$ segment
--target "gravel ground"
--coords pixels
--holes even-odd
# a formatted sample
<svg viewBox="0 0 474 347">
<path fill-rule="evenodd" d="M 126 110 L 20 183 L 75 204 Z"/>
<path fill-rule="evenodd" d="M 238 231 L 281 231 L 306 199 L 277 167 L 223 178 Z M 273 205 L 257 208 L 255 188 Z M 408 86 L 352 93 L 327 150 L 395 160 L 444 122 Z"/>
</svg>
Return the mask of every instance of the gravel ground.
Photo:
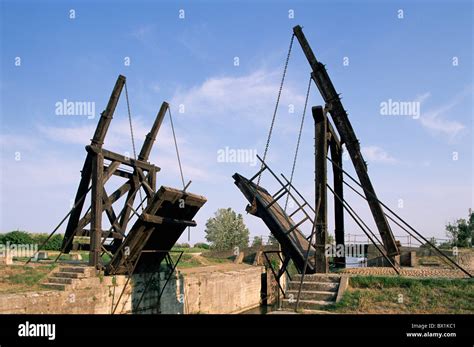
<svg viewBox="0 0 474 347">
<path fill-rule="evenodd" d="M 468 276 L 459 270 L 449 269 L 441 269 L 425 268 L 422 267 L 418 268 L 402 268 L 400 274 L 405 277 L 432 277 L 455 278 L 467 278 Z M 366 268 L 351 268 L 345 269 L 339 272 L 354 275 L 375 275 L 373 276 L 379 275 L 388 276 L 393 275 L 397 275 L 393 269 L 389 267 L 368 267 Z M 472 269 L 467 271 L 471 272 L 470 273 L 474 274 L 474 272 Z"/>
</svg>

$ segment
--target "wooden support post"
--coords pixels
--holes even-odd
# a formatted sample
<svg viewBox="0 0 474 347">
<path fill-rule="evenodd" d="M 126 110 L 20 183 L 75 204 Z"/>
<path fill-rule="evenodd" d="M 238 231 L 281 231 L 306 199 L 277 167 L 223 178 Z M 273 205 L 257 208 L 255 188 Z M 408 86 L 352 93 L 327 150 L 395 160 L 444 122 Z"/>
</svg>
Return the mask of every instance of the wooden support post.
<svg viewBox="0 0 474 347">
<path fill-rule="evenodd" d="M 344 230 L 344 209 L 342 201 L 343 197 L 343 173 L 341 169 L 343 164 L 342 161 L 342 149 L 333 134 L 330 142 L 330 146 L 333 174 L 333 185 L 335 194 L 341 198 L 341 201 L 335 197 L 334 198 L 335 232 L 335 236 L 336 246 L 340 245 L 344 246 L 345 241 Z M 346 260 L 345 255 L 342 257 L 335 257 L 335 266 L 338 268 L 345 268 Z"/>
<path fill-rule="evenodd" d="M 61 248 L 63 252 L 68 253 L 72 248 L 73 241 L 72 236 L 79 222 L 82 211 L 86 198 L 85 196 L 88 192 L 89 184 L 91 180 L 91 173 L 92 157 L 89 153 L 85 160 L 81 173 L 81 178 L 74 202 L 73 210 L 70 215 L 63 240 L 62 246 Z"/>
<path fill-rule="evenodd" d="M 156 171 L 157 170 L 153 169 L 149 171 L 147 179 L 148 179 L 149 185 L 154 192 L 156 192 Z M 147 200 L 147 204 L 150 204 L 152 200 L 152 198 L 150 195 Z"/>
<path fill-rule="evenodd" d="M 329 269 L 328 262 L 325 252 L 325 247 L 327 243 L 327 191 L 326 187 L 327 181 L 327 120 L 325 112 L 321 106 L 312 107 L 313 116 L 315 123 L 315 193 L 316 201 L 315 206 L 320 205 L 316 220 L 315 262 L 315 269 L 317 273 L 327 273 Z"/>
<path fill-rule="evenodd" d="M 103 177 L 104 158 L 101 153 L 97 153 L 92 160 L 92 179 L 91 202 L 91 224 L 90 247 L 89 266 L 99 267 L 101 249 L 102 230 L 103 192 Z"/>
<path fill-rule="evenodd" d="M 151 151 L 152 147 L 157 135 L 167 111 L 170 105 L 166 102 L 163 102 L 161 107 L 156 117 L 153 125 L 149 133 L 147 134 L 138 158 L 138 160 L 144 161 L 148 161 L 149 155 Z"/>
<path fill-rule="evenodd" d="M 92 140 L 91 145 L 99 147 L 102 147 L 106 134 L 112 119 L 117 104 L 122 90 L 125 83 L 125 76 L 119 75 L 115 85 L 108 102 L 106 109 L 102 113 L 100 118 Z"/>
</svg>

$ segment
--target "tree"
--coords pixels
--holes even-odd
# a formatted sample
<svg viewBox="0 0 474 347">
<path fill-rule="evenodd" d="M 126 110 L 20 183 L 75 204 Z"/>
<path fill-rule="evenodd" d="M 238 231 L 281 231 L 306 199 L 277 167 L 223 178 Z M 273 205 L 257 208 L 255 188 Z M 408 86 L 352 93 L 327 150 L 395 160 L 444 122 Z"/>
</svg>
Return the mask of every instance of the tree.
<svg viewBox="0 0 474 347">
<path fill-rule="evenodd" d="M 474 236 L 474 213 L 470 208 L 468 219 L 458 219 L 454 224 L 448 223 L 446 226 L 446 233 L 451 240 L 453 246 L 464 247 L 471 247 Z"/>
<path fill-rule="evenodd" d="M 335 240 L 334 236 L 332 234 L 328 233 L 327 236 L 327 243 L 330 244 L 334 244 L 336 243 Z"/>
<path fill-rule="evenodd" d="M 428 244 L 430 243 L 435 246 L 437 246 L 437 241 L 435 237 L 432 237 L 429 239 L 429 243 L 428 242 L 425 243 L 420 245 L 421 248 L 427 248 L 431 247 L 430 244 Z"/>
<path fill-rule="evenodd" d="M 266 244 L 271 245 L 277 245 L 279 244 L 278 241 L 273 234 L 270 234 L 268 238 L 268 243 Z"/>
<path fill-rule="evenodd" d="M 61 250 L 63 239 L 63 235 L 61 234 L 55 234 L 50 238 L 42 248 L 44 250 L 50 250 L 57 251 Z M 48 234 L 41 233 L 37 234 L 35 233 L 31 233 L 30 235 L 33 240 L 33 243 L 35 243 L 40 247 L 48 237 Z"/>
<path fill-rule="evenodd" d="M 249 231 L 245 225 L 241 214 L 238 214 L 230 208 L 225 209 L 218 209 L 214 217 L 208 219 L 205 230 L 206 236 L 206 240 L 210 243 L 212 248 L 218 250 L 228 250 L 232 249 L 236 246 L 242 248 L 248 247 L 249 239 Z"/>
<path fill-rule="evenodd" d="M 194 248 L 199 248 L 208 250 L 210 248 L 208 244 L 206 243 L 195 243 L 194 246 Z"/>
<path fill-rule="evenodd" d="M 1 236 L 0 243 L 5 244 L 8 242 L 11 244 L 16 244 L 16 245 L 20 244 L 29 245 L 34 243 L 34 241 L 32 237 L 31 237 L 29 233 L 22 231 L 17 230 L 5 234 Z"/>
<path fill-rule="evenodd" d="M 252 243 L 252 247 L 258 247 L 263 245 L 263 241 L 261 236 L 255 236 L 253 239 Z"/>
</svg>

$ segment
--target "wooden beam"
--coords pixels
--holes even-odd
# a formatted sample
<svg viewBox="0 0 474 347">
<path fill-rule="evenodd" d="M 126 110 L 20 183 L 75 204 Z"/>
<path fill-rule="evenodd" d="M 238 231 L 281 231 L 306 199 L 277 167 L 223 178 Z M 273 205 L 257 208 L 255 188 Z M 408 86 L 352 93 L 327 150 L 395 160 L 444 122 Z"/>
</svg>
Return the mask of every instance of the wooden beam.
<svg viewBox="0 0 474 347">
<path fill-rule="evenodd" d="M 169 105 L 167 102 L 163 102 L 159 111 L 156 117 L 153 125 L 149 133 L 147 134 L 138 158 L 139 160 L 143 161 L 147 161 L 153 145 L 164 118 L 169 107 Z"/>
<path fill-rule="evenodd" d="M 155 170 L 151 170 L 148 174 L 148 178 L 149 184 L 154 193 L 157 189 L 156 186 L 156 172 Z M 151 202 L 153 197 L 149 196 L 147 202 L 149 205 Z"/>
<path fill-rule="evenodd" d="M 140 183 L 145 189 L 146 193 L 149 198 L 151 198 L 154 196 L 155 192 L 150 186 L 147 182 L 147 175 L 146 177 L 144 173 L 141 168 L 137 168 L 136 170 L 140 177 Z"/>
<path fill-rule="evenodd" d="M 342 145 L 336 131 L 333 127 L 331 123 L 328 118 L 327 123 L 327 127 L 329 135 L 330 133 L 331 140 L 333 140 L 336 146 L 341 147 Z"/>
<path fill-rule="evenodd" d="M 87 199 L 83 196 L 87 194 L 89 188 L 89 184 L 91 180 L 92 160 L 92 155 L 88 153 L 85 160 L 81 173 L 81 178 L 75 198 L 74 203 L 73 211 L 71 212 L 65 232 L 65 236 L 63 240 L 63 243 L 61 248 L 64 253 L 68 253 L 72 248 L 72 236 L 79 223 L 80 218 L 84 204 L 85 200 Z"/>
<path fill-rule="evenodd" d="M 133 173 L 119 169 L 118 169 L 114 171 L 113 175 L 126 178 L 128 179 L 132 179 L 133 175 Z"/>
<path fill-rule="evenodd" d="M 336 141 L 336 139 L 333 135 L 329 145 L 330 148 L 332 164 L 333 176 L 333 188 L 335 193 L 340 199 L 334 197 L 335 238 L 336 244 L 344 246 L 345 241 L 344 220 L 343 191 L 343 173 L 341 169 L 343 164 L 342 155 L 343 154 L 342 149 Z M 344 255 L 343 257 L 334 257 L 336 268 L 344 268 L 346 263 L 346 259 Z"/>
<path fill-rule="evenodd" d="M 115 172 L 121 164 L 119 161 L 112 161 L 108 166 L 104 166 L 103 170 L 104 170 L 103 184 L 105 184 Z"/>
<path fill-rule="evenodd" d="M 360 183 L 364 188 L 364 192 L 385 248 L 389 256 L 395 256 L 399 255 L 399 250 L 389 224 L 374 189 L 367 171 L 366 165 L 360 149 L 360 145 L 338 94 L 323 64 L 317 60 L 300 26 L 295 26 L 293 30 L 312 69 L 312 78 L 324 100 L 337 130 L 343 143 L 345 144 L 359 179 Z"/>
<path fill-rule="evenodd" d="M 149 223 L 169 225 L 181 225 L 190 226 L 194 227 L 198 224 L 194 221 L 190 221 L 175 219 L 158 216 L 153 215 L 151 214 L 143 213 L 140 217 L 142 220 Z"/>
<path fill-rule="evenodd" d="M 110 124 L 117 104 L 122 90 L 126 80 L 124 76 L 119 75 L 111 95 L 108 102 L 106 109 L 101 113 L 101 116 L 92 140 L 91 144 L 99 148 L 101 147 L 104 141 L 108 128 Z"/>
<path fill-rule="evenodd" d="M 114 228 L 116 232 L 123 234 L 123 232 L 118 223 L 118 219 L 111 203 L 109 203 L 109 198 L 105 189 L 105 187 L 103 187 L 102 200 L 103 198 L 103 205 L 110 223 L 113 228 Z"/>
<path fill-rule="evenodd" d="M 102 238 L 110 238 L 123 239 L 123 235 L 119 233 L 111 231 L 110 234 L 108 230 L 102 230 Z M 90 229 L 83 229 L 75 235 L 78 237 L 90 237 L 91 234 Z"/>
<path fill-rule="evenodd" d="M 119 223 L 122 230 L 126 230 L 131 211 L 131 207 L 133 204 L 134 199 L 139 187 L 139 178 L 137 173 L 136 176 L 135 174 L 130 182 L 131 186 L 131 189 L 129 190 L 125 201 L 123 210 L 121 212 L 121 218 Z"/>
<path fill-rule="evenodd" d="M 103 165 L 104 158 L 101 153 L 99 153 L 92 159 L 92 185 L 91 208 L 91 246 L 89 260 L 89 266 L 99 267 L 101 249 L 102 221 L 103 201 L 102 197 L 103 189 Z"/>
<path fill-rule="evenodd" d="M 322 106 L 317 106 L 312 108 L 313 117 L 315 122 L 315 192 L 316 202 L 315 206 L 319 206 L 316 222 L 315 260 L 315 271 L 318 273 L 326 273 L 329 271 L 328 260 L 325 253 L 325 247 L 327 243 L 327 162 L 327 118 Z"/>
<path fill-rule="evenodd" d="M 118 200 L 126 193 L 131 189 L 131 184 L 130 182 L 126 182 L 112 193 L 108 198 L 103 204 L 103 209 L 108 208 L 106 207 L 110 206 Z M 78 222 L 73 234 L 75 234 L 80 230 L 84 228 L 91 220 L 91 212 L 89 211 L 90 212 L 86 213 L 84 217 Z"/>
<path fill-rule="evenodd" d="M 113 161 L 118 161 L 123 164 L 134 168 L 139 167 L 144 170 L 149 171 L 154 168 L 156 171 L 160 171 L 160 168 L 152 164 L 143 161 L 132 159 L 134 158 L 128 158 L 123 155 L 104 149 L 94 146 L 88 145 L 90 146 L 86 146 L 86 150 L 90 153 L 90 152 L 95 153 L 101 153 L 105 159 Z"/>
</svg>

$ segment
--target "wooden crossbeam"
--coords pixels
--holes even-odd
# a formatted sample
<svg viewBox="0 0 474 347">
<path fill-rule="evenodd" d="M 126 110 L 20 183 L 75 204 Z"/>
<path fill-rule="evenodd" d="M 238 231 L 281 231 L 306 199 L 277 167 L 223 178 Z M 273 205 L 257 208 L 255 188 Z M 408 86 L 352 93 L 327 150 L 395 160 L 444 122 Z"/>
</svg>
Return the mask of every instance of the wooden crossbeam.
<svg viewBox="0 0 474 347">
<path fill-rule="evenodd" d="M 115 172 L 121 164 L 119 161 L 112 161 L 108 166 L 104 166 L 103 171 L 104 172 L 103 176 L 103 180 L 104 184 L 105 184 Z"/>
<path fill-rule="evenodd" d="M 113 175 L 125 178 L 130 179 L 133 177 L 133 173 L 131 172 L 126 171 L 119 169 L 118 169 L 113 172 Z"/>
<path fill-rule="evenodd" d="M 175 219 L 158 216 L 146 213 L 144 213 L 139 217 L 144 221 L 149 223 L 168 225 L 179 225 L 190 226 L 194 227 L 198 224 L 194 221 L 191 221 Z"/>
<path fill-rule="evenodd" d="M 152 197 L 153 196 L 155 192 L 150 186 L 147 182 L 148 182 L 147 178 L 141 168 L 136 168 L 136 170 L 139 176 L 141 181 L 140 182 L 143 186 L 148 197 Z"/>
<path fill-rule="evenodd" d="M 153 169 L 158 172 L 162 169 L 154 165 L 144 161 L 138 160 L 132 159 L 134 158 L 129 158 L 125 156 L 105 149 L 94 146 L 86 146 L 86 150 L 90 153 L 101 153 L 105 159 L 113 161 L 117 161 L 123 164 L 134 168 L 138 167 L 144 170 L 149 171 Z"/>
</svg>

